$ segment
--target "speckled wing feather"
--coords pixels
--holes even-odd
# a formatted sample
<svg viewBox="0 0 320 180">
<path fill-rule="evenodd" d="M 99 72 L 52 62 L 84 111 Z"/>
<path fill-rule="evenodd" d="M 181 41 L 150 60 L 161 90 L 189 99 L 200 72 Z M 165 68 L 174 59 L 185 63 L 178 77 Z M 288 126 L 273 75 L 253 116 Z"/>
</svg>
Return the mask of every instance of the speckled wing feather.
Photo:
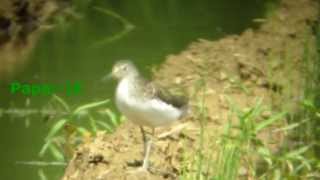
<svg viewBox="0 0 320 180">
<path fill-rule="evenodd" d="M 182 108 L 187 105 L 188 101 L 188 98 L 184 96 L 178 95 L 174 95 L 170 93 L 170 92 L 160 88 L 161 89 L 158 89 L 156 96 L 160 99 L 167 103 L 172 105 L 177 108 Z"/>
<path fill-rule="evenodd" d="M 187 106 L 188 102 L 188 98 L 185 96 L 173 94 L 169 91 L 158 85 L 150 81 L 148 81 L 142 78 L 138 78 L 136 83 L 137 85 L 136 89 L 140 87 L 144 89 L 136 90 L 139 92 L 143 92 L 142 96 L 143 96 L 146 98 L 157 98 L 179 109 L 184 107 Z"/>
<path fill-rule="evenodd" d="M 187 97 L 181 95 L 173 94 L 169 91 L 163 88 L 162 87 L 151 82 L 147 85 L 150 87 L 150 86 L 153 87 L 149 89 L 153 89 L 152 91 L 152 95 L 157 98 L 177 108 L 182 108 L 187 105 L 188 101 Z"/>
</svg>

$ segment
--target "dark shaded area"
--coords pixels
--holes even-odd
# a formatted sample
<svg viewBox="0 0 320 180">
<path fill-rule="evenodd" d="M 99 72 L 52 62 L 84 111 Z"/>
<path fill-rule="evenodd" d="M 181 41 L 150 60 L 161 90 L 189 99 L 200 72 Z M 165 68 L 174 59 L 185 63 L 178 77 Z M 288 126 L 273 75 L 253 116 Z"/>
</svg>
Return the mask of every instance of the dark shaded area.
<svg viewBox="0 0 320 180">
<path fill-rule="evenodd" d="M 11 20 L 8 18 L 1 16 L 0 19 L 0 47 L 4 44 L 9 41 L 11 37 L 10 38 L 9 29 L 11 24 Z"/>
</svg>

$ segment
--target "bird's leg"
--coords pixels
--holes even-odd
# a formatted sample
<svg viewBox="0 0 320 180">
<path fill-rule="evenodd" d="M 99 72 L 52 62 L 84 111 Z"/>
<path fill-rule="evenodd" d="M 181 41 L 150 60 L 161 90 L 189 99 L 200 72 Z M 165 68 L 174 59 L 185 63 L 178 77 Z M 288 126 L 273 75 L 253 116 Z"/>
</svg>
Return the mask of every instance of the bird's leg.
<svg viewBox="0 0 320 180">
<path fill-rule="evenodd" d="M 147 170 L 148 170 L 149 166 L 149 159 L 151 151 L 152 143 L 152 139 L 154 135 L 155 130 L 153 127 L 152 130 L 151 138 L 148 138 L 145 151 L 145 155 L 144 157 L 142 169 Z"/>
<path fill-rule="evenodd" d="M 144 148 L 143 157 L 144 155 L 143 163 L 142 167 L 139 168 L 135 170 L 131 171 L 129 171 L 129 173 L 133 173 L 146 172 L 148 171 L 148 160 L 150 152 L 151 147 L 151 143 L 149 139 L 148 141 L 147 135 L 143 127 L 144 126 L 139 126 L 142 136 L 143 144 Z"/>
<path fill-rule="evenodd" d="M 147 148 L 146 150 L 147 146 L 147 139 L 146 134 L 143 128 L 143 126 L 139 126 L 140 128 L 140 129 L 142 136 L 143 143 L 144 149 L 143 153 L 145 157 L 146 152 Z"/>
<path fill-rule="evenodd" d="M 149 166 L 149 158 L 151 150 L 152 142 L 152 141 L 153 140 L 149 139 L 148 138 L 147 143 L 145 155 L 143 160 L 143 164 L 142 167 L 144 170 L 148 170 Z"/>
</svg>

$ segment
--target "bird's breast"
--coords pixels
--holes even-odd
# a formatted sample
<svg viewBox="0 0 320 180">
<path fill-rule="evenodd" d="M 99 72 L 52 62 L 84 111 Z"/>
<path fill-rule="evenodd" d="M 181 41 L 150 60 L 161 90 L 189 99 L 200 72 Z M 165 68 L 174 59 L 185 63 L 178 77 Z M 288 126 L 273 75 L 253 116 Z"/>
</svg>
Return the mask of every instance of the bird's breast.
<svg viewBox="0 0 320 180">
<path fill-rule="evenodd" d="M 130 85 L 128 81 L 129 80 L 123 79 L 125 80 L 120 81 L 117 87 L 116 92 L 116 104 L 119 109 L 119 110 L 123 112 L 123 110 L 130 106 L 132 99 L 131 101 L 130 89 Z"/>
</svg>

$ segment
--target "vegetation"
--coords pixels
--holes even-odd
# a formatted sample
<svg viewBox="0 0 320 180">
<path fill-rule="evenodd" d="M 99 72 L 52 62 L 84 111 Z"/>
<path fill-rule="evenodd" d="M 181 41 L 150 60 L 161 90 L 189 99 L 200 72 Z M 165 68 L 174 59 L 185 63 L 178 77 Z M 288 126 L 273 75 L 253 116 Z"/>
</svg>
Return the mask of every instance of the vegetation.
<svg viewBox="0 0 320 180">
<path fill-rule="evenodd" d="M 48 179 L 43 168 L 49 166 L 65 166 L 72 156 L 77 145 L 95 136 L 98 131 L 105 131 L 108 133 L 112 133 L 115 129 L 122 121 L 122 119 L 109 109 L 107 105 L 111 101 L 107 100 L 99 101 L 86 104 L 79 106 L 73 109 L 61 98 L 53 94 L 52 100 L 50 100 L 45 110 L 41 111 L 47 120 L 54 122 L 45 138 L 45 141 L 39 153 L 39 157 L 42 159 L 45 157 L 51 157 L 49 161 L 36 161 L 18 162 L 16 163 L 21 164 L 40 167 L 38 173 L 41 180 Z"/>
<path fill-rule="evenodd" d="M 288 112 L 284 110 L 287 109 L 285 102 L 282 107 L 278 107 L 281 111 L 272 115 L 266 119 L 262 119 L 261 113 L 266 109 L 262 104 L 262 99 L 257 99 L 255 106 L 241 111 L 232 100 L 228 98 L 231 108 L 229 121 L 225 126 L 223 135 L 214 142 L 210 139 L 205 139 L 204 132 L 209 133 L 210 129 L 206 128 L 206 121 L 207 117 L 204 98 L 198 99 L 197 112 L 196 117 L 199 121 L 201 129 L 199 140 L 198 151 L 191 153 L 185 153 L 182 163 L 181 176 L 180 178 L 184 180 L 195 179 L 200 180 L 204 179 L 217 180 L 223 180 L 238 179 L 242 177 L 245 179 L 316 179 L 320 178 L 319 140 L 320 105 L 319 103 L 320 81 L 320 25 L 316 29 L 316 41 L 317 53 L 316 57 L 312 56 L 308 41 L 311 36 L 307 35 L 302 59 L 304 63 L 305 75 L 304 92 L 303 99 L 298 103 L 299 108 L 299 112 Z M 278 120 L 282 120 L 282 127 L 274 129 L 273 132 L 282 132 L 285 136 L 285 140 L 280 149 L 276 152 L 272 152 L 270 148 L 257 136 L 260 132 L 276 123 Z M 203 82 L 199 91 L 204 92 L 206 87 Z M 237 122 L 232 121 L 235 115 Z"/>
<path fill-rule="evenodd" d="M 261 157 L 268 162 L 270 162 L 271 153 L 262 140 L 260 140 L 257 136 L 261 131 L 270 126 L 276 121 L 284 118 L 287 113 L 283 112 L 274 115 L 267 119 L 257 122 L 261 114 L 265 109 L 262 105 L 262 99 L 258 99 L 255 106 L 245 110 L 241 110 L 229 99 L 230 104 L 232 108 L 229 121 L 226 125 L 222 136 L 214 142 L 210 139 L 205 139 L 204 132 L 210 132 L 210 129 L 206 129 L 206 124 L 207 114 L 205 106 L 205 100 L 203 92 L 205 92 L 205 84 L 202 82 L 201 92 L 202 90 L 202 95 L 197 106 L 197 118 L 199 119 L 200 127 L 199 145 L 195 155 L 190 154 L 185 156 L 186 157 L 182 163 L 184 164 L 181 174 L 181 179 L 191 180 L 192 179 L 214 179 L 218 180 L 229 179 L 237 179 L 240 169 L 247 169 L 251 170 L 249 173 L 252 178 L 256 176 L 256 169 L 255 165 L 257 158 L 254 158 L 255 154 Z M 235 115 L 238 122 L 236 127 L 232 121 L 233 115 Z M 189 167 L 190 164 L 196 167 Z"/>
<path fill-rule="evenodd" d="M 87 136 L 91 134 L 96 134 L 97 131 L 102 128 L 108 132 L 111 133 L 118 124 L 120 124 L 120 119 L 115 117 L 117 116 L 109 109 L 105 108 L 100 111 L 98 115 L 90 111 L 91 109 L 103 106 L 107 104 L 110 100 L 107 100 L 86 104 L 78 107 L 73 110 L 72 111 L 67 103 L 57 96 L 53 96 L 53 100 L 57 102 L 62 107 L 55 107 L 58 108 L 63 108 L 67 115 L 56 120 L 49 131 L 45 139 L 45 143 L 41 149 L 39 154 L 41 158 L 50 148 L 52 154 L 57 160 L 61 161 L 65 160 L 63 153 L 58 149 L 57 144 L 69 143 L 70 137 L 74 136 L 74 138 L 79 137 L 83 137 Z M 77 121 L 84 118 L 90 122 L 91 131 L 77 124 Z M 64 128 L 66 132 L 66 139 L 60 139 L 60 133 Z"/>
</svg>

